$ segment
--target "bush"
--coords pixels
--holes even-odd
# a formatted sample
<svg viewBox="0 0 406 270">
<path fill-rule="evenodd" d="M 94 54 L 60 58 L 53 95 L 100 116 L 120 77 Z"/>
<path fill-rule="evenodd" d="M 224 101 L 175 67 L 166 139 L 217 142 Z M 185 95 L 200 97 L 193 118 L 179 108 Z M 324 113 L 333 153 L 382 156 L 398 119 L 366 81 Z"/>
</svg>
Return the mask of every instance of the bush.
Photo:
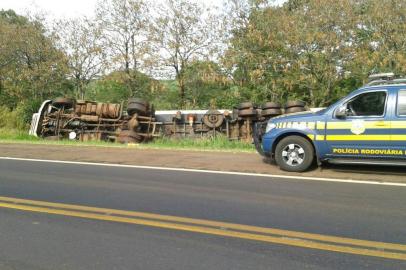
<svg viewBox="0 0 406 270">
<path fill-rule="evenodd" d="M 17 119 L 16 120 L 15 124 L 17 125 L 14 127 L 20 130 L 24 129 L 28 129 L 32 119 L 32 115 L 37 112 L 42 103 L 42 101 L 36 100 L 28 100 L 23 102 L 18 105 L 15 111 Z"/>
<path fill-rule="evenodd" d="M 4 106 L 0 106 L 0 129 L 16 129 L 18 125 L 17 123 L 18 121 L 19 123 L 18 118 L 16 111 L 12 111 L 8 109 L 8 108 Z"/>
</svg>

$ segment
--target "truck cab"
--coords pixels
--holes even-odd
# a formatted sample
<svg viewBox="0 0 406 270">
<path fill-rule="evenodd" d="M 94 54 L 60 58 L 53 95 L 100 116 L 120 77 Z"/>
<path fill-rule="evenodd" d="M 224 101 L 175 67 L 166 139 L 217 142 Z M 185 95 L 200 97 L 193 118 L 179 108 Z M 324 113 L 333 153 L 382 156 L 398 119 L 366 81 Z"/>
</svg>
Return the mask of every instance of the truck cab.
<svg viewBox="0 0 406 270">
<path fill-rule="evenodd" d="M 379 79 L 371 82 L 365 86 L 353 92 L 327 108 L 317 112 L 308 112 L 286 115 L 270 119 L 267 123 L 264 134 L 257 132 L 256 145 L 260 153 L 274 160 L 282 170 L 300 172 L 307 170 L 316 160 L 319 165 L 323 162 L 340 163 L 354 163 L 377 164 L 406 165 L 406 79 Z"/>
</svg>

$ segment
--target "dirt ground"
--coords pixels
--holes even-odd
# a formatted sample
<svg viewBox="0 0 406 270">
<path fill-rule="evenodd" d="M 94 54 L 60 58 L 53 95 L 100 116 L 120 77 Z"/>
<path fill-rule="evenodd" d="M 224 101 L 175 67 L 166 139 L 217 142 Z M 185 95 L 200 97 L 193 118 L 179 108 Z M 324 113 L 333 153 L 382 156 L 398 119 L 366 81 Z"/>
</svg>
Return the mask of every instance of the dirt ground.
<svg viewBox="0 0 406 270">
<path fill-rule="evenodd" d="M 2 143 L 0 146 L 0 156 L 5 157 L 33 158 L 42 159 L 93 162 L 122 164 L 184 168 L 244 172 L 284 175 L 291 175 L 359 180 L 369 180 L 387 182 L 406 182 L 406 167 L 389 167 L 349 165 L 325 165 L 319 168 L 315 167 L 311 170 L 305 173 L 289 173 L 279 170 L 277 166 L 270 164 L 259 155 L 254 153 L 210 152 L 205 151 L 165 150 L 126 148 L 97 147 L 81 146 L 42 145 L 20 144 L 10 144 Z"/>
</svg>

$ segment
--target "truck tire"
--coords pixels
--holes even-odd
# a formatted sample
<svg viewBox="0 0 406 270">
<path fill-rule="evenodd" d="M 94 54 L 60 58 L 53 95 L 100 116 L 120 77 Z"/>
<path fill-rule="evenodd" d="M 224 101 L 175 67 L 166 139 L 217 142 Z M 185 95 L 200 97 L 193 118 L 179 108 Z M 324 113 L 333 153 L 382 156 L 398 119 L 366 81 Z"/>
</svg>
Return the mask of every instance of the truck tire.
<svg viewBox="0 0 406 270">
<path fill-rule="evenodd" d="M 244 102 L 240 103 L 237 107 L 237 109 L 242 110 L 251 109 L 255 107 L 253 103 L 251 102 Z"/>
<path fill-rule="evenodd" d="M 285 109 L 287 109 L 293 107 L 305 107 L 306 103 L 305 105 L 305 102 L 301 101 L 288 101 L 285 105 Z"/>
<path fill-rule="evenodd" d="M 55 107 L 60 108 L 64 107 L 65 109 L 69 109 L 73 107 L 75 102 L 73 99 L 68 98 L 64 98 L 58 97 L 60 98 L 56 98 L 52 101 L 52 105 Z"/>
<path fill-rule="evenodd" d="M 261 111 L 261 115 L 265 117 L 272 116 L 278 116 L 282 114 L 282 113 L 281 109 L 266 109 Z"/>
<path fill-rule="evenodd" d="M 149 102 L 143 99 L 139 98 L 129 98 L 128 100 L 128 104 L 133 103 L 141 104 L 145 106 L 145 107 L 149 107 Z"/>
<path fill-rule="evenodd" d="M 256 116 L 257 114 L 257 110 L 255 109 L 246 109 L 242 110 L 239 110 L 238 114 L 240 118 L 241 117 L 249 117 Z"/>
<path fill-rule="evenodd" d="M 261 108 L 263 109 L 261 110 L 274 109 L 279 109 L 281 108 L 281 104 L 276 102 L 265 102 L 267 103 L 263 104 Z"/>
<path fill-rule="evenodd" d="M 288 136 L 280 141 L 277 145 L 275 151 L 275 160 L 277 164 L 282 170 L 292 172 L 303 172 L 307 170 L 312 164 L 314 159 L 314 149 L 312 145 L 306 138 L 299 136 Z"/>
<path fill-rule="evenodd" d="M 305 111 L 307 110 L 303 107 L 291 107 L 285 110 L 286 115 L 287 114 L 301 112 Z"/>
<path fill-rule="evenodd" d="M 129 116 L 132 116 L 136 113 L 138 113 L 142 115 L 145 115 L 147 111 L 147 107 L 143 104 L 137 103 L 129 103 L 127 107 L 127 112 Z"/>
<path fill-rule="evenodd" d="M 203 119 L 203 123 L 210 128 L 216 128 L 220 127 L 223 123 L 224 119 L 224 115 L 219 112 L 220 111 L 214 110 L 210 110 L 204 115 Z"/>
</svg>

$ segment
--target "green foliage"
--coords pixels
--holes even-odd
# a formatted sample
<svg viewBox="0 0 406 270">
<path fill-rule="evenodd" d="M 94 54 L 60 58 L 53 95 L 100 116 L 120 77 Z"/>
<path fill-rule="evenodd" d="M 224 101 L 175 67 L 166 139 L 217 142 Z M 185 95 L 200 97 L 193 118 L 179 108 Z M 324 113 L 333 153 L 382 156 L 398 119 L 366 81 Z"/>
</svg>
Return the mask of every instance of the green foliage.
<svg viewBox="0 0 406 270">
<path fill-rule="evenodd" d="M 10 108 L 15 108 L 18 103 L 33 99 L 38 100 L 42 100 L 54 96 L 59 93 L 67 91 L 66 74 L 67 68 L 65 55 L 55 47 L 52 37 L 48 36 L 44 27 L 39 19 L 28 18 L 18 15 L 12 11 L 0 11 L 0 105 L 4 105 Z"/>
<path fill-rule="evenodd" d="M 15 128 L 16 124 L 16 119 L 17 117 L 15 112 L 10 111 L 7 107 L 3 106 L 1 106 L 0 109 L 0 129 L 10 129 Z"/>
<path fill-rule="evenodd" d="M 142 73 L 132 71 L 129 73 L 122 71 L 116 71 L 98 80 L 91 83 L 86 91 L 86 99 L 99 101 L 102 102 L 110 102 L 119 103 L 126 100 L 130 97 L 141 97 L 147 100 L 151 100 L 155 96 L 159 96 L 160 92 L 162 92 L 162 87 L 159 82 L 154 80 Z"/>
<path fill-rule="evenodd" d="M 233 30 L 233 37 L 230 42 L 230 46 L 223 60 L 224 65 L 229 68 L 231 74 L 241 89 L 241 94 L 254 101 L 269 99 L 283 101 L 294 98 L 302 99 L 312 106 L 325 106 L 333 101 L 364 83 L 369 74 L 378 72 L 393 71 L 398 74 L 406 74 L 406 53 L 405 49 L 406 31 L 406 2 L 401 0 L 383 0 L 360 1 L 346 0 L 341 1 L 329 0 L 290 0 L 281 7 L 277 6 L 253 7 L 246 24 Z"/>
<path fill-rule="evenodd" d="M 25 100 L 19 104 L 14 110 L 12 110 L 5 106 L 0 106 L 0 129 L 16 130 L 21 131 L 27 133 L 32 117 L 33 113 L 37 112 L 42 102 L 38 100 Z"/>
</svg>

